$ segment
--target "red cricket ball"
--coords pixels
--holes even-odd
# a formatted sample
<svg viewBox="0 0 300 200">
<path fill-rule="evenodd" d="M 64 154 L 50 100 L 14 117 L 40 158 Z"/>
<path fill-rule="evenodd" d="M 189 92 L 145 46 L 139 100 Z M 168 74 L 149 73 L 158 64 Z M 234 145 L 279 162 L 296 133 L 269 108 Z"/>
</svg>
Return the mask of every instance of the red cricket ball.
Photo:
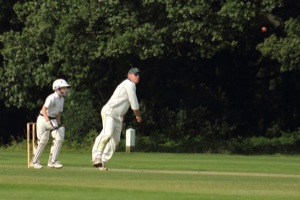
<svg viewBox="0 0 300 200">
<path fill-rule="evenodd" d="M 261 30 L 262 32 L 266 32 L 267 30 L 267 28 L 266 27 L 262 27 Z"/>
</svg>

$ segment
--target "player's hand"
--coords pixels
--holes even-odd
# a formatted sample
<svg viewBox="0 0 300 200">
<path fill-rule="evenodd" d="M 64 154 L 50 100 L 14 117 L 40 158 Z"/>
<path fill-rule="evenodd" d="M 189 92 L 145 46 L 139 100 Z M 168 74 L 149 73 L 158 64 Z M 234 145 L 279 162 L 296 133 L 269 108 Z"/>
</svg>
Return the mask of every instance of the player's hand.
<svg viewBox="0 0 300 200">
<path fill-rule="evenodd" d="M 141 116 L 136 116 L 136 120 L 139 124 L 140 122 L 141 124 L 142 120 Z"/>
<path fill-rule="evenodd" d="M 46 124 L 46 129 L 48 130 L 52 130 L 54 128 L 51 122 L 52 121 L 47 121 Z"/>
</svg>

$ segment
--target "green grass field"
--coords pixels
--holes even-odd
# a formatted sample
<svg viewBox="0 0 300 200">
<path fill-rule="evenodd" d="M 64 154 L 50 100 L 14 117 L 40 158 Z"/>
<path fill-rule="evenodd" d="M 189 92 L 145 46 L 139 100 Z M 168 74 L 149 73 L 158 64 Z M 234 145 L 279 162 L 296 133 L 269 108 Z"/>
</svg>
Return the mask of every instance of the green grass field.
<svg viewBox="0 0 300 200">
<path fill-rule="evenodd" d="M 46 168 L 41 170 L 27 169 L 26 151 L 11 151 L 0 149 L 0 199 L 11 200 L 41 199 L 45 200 L 60 199 L 66 200 L 105 199 L 119 199 L 126 200 L 141 199 L 146 200 L 165 199 L 229 199 L 252 199 L 281 199 L 300 199 L 300 156 L 275 155 L 271 156 L 250 156 L 228 155 L 194 154 L 135 153 L 125 153 L 117 152 L 107 166 L 109 171 L 99 171 L 91 166 L 91 152 L 66 152 L 62 151 L 59 160 L 64 164 L 64 168 L 58 170 Z M 46 165 L 48 151 L 44 153 L 40 163 Z"/>
</svg>

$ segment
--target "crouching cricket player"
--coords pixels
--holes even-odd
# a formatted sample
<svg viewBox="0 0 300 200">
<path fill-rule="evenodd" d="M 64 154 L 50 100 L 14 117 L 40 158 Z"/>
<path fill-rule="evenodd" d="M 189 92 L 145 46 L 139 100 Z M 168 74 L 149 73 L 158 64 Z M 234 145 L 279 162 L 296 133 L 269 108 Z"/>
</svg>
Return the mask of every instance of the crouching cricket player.
<svg viewBox="0 0 300 200">
<path fill-rule="evenodd" d="M 50 133 L 53 139 L 53 144 L 51 148 L 47 167 L 58 169 L 64 167 L 57 159 L 64 139 L 65 133 L 65 128 L 60 125 L 61 121 L 60 114 L 63 110 L 64 102 L 64 98 L 67 94 L 70 86 L 65 80 L 61 79 L 54 80 L 53 87 L 54 93 L 50 94 L 47 98 L 40 112 L 36 122 L 37 130 L 38 145 L 34 151 L 34 155 L 31 161 L 30 166 L 32 168 L 39 169 L 43 168 L 39 161 L 43 151 L 45 147 L 48 142 L 50 135 Z"/>
<path fill-rule="evenodd" d="M 101 170 L 107 170 L 105 167 L 105 163 L 112 158 L 120 139 L 122 129 L 123 117 L 126 113 L 130 106 L 133 111 L 136 117 L 136 121 L 140 123 L 142 120 L 139 109 L 139 106 L 136 94 L 136 85 L 140 80 L 140 72 L 138 68 L 133 68 L 128 71 L 127 79 L 120 83 L 115 90 L 113 94 L 107 103 L 103 107 L 101 111 L 102 122 L 103 128 L 102 130 L 95 140 L 92 150 L 92 154 L 93 166 Z"/>
</svg>

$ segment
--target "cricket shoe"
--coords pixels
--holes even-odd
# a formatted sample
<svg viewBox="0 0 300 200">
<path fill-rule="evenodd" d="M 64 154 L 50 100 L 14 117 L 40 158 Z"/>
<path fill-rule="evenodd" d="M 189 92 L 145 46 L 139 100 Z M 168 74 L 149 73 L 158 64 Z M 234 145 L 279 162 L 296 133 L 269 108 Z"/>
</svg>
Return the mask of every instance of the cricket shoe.
<svg viewBox="0 0 300 200">
<path fill-rule="evenodd" d="M 97 168 L 101 166 L 102 164 L 101 157 L 96 157 L 98 158 L 94 158 L 96 159 L 94 160 L 92 165 Z"/>
<path fill-rule="evenodd" d="M 44 167 L 38 162 L 34 162 L 36 163 L 31 162 L 30 165 L 31 168 L 37 169 L 41 169 Z"/>
<path fill-rule="evenodd" d="M 98 167 L 97 167 L 100 171 L 104 171 L 109 170 L 105 167 L 105 163 L 103 162 L 102 161 Z"/>
<path fill-rule="evenodd" d="M 48 162 L 48 167 L 51 168 L 59 169 L 63 167 L 63 165 L 58 161 L 54 161 L 56 162 Z"/>
</svg>

